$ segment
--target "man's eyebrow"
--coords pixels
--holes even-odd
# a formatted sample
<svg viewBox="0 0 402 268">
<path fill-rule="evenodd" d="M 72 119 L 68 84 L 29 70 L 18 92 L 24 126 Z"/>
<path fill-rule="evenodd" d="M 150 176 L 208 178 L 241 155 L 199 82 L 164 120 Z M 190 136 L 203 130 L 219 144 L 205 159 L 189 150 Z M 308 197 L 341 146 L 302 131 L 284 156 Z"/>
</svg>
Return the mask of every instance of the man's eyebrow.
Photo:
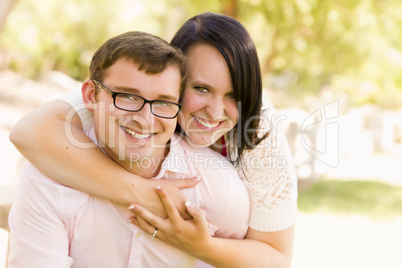
<svg viewBox="0 0 402 268">
<path fill-rule="evenodd" d="M 113 89 L 115 92 L 119 92 L 131 94 L 140 95 L 141 91 L 135 88 L 127 87 L 121 87 L 118 86 L 113 88 Z M 171 95 L 163 94 L 159 94 L 155 99 L 159 100 L 163 100 L 175 102 L 177 101 L 177 97 Z"/>
<path fill-rule="evenodd" d="M 114 90 L 112 91 L 126 93 L 136 94 L 140 93 L 140 90 L 139 90 L 135 88 L 127 87 L 118 86 L 111 88 Z"/>
<path fill-rule="evenodd" d="M 158 95 L 157 98 L 157 99 L 170 101 L 175 102 L 177 102 L 177 97 L 169 95 L 161 94 L 162 95 Z"/>
</svg>

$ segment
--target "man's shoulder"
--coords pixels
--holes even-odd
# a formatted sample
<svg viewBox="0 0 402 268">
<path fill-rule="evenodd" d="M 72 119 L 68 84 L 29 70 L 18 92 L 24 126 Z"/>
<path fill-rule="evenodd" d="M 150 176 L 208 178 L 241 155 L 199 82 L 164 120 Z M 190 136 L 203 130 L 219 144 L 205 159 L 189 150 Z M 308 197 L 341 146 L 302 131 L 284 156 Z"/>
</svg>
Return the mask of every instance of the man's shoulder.
<svg viewBox="0 0 402 268">
<path fill-rule="evenodd" d="M 31 163 L 27 161 L 23 166 L 21 173 L 19 184 L 20 184 L 19 189 L 20 192 L 28 191 L 32 193 L 32 194 L 36 193 L 41 195 L 44 199 L 48 199 L 49 202 L 74 200 L 74 204 L 84 203 L 88 200 L 89 194 L 84 193 L 74 189 L 61 184 L 51 179 L 42 173 Z"/>
<path fill-rule="evenodd" d="M 21 179 L 28 179 L 26 180 L 36 183 L 34 184 L 46 185 L 50 187 L 57 187 L 59 186 L 66 187 L 61 184 L 51 179 L 39 171 L 33 164 L 28 161 L 26 161 L 22 167 L 21 174 Z"/>
</svg>

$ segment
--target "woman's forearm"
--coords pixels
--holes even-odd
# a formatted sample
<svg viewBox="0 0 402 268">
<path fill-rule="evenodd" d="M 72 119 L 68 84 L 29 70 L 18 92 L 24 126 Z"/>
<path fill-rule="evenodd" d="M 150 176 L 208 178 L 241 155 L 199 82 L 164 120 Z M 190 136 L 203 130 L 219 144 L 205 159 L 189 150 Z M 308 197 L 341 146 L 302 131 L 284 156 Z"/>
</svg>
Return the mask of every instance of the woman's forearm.
<svg viewBox="0 0 402 268">
<path fill-rule="evenodd" d="M 50 178 L 64 185 L 125 205 L 134 202 L 141 202 L 141 198 L 136 196 L 136 189 L 148 182 L 138 176 L 127 171 L 114 162 L 101 151 L 90 138 L 83 133 L 79 117 L 75 115 L 70 122 L 65 122 L 67 116 L 71 110 L 71 106 L 61 101 L 57 100 L 46 104 L 23 117 L 14 127 L 10 134 L 10 139 L 25 158 L 35 165 L 40 171 Z M 154 191 L 150 189 L 150 195 Z"/>
<path fill-rule="evenodd" d="M 26 115 L 15 125 L 10 134 L 10 139 L 23 156 L 38 168 L 44 174 L 57 182 L 75 189 L 127 206 L 132 203 L 140 204 L 161 217 L 166 218 L 166 213 L 160 200 L 154 190 L 155 185 L 163 185 L 174 198 L 174 202 L 181 215 L 185 218 L 190 218 L 183 205 L 187 198 L 179 189 L 193 187 L 199 182 L 193 178 L 172 180 L 158 179 L 160 180 L 145 179 L 124 169 L 101 151 L 97 145 L 83 132 L 81 121 L 71 106 L 63 101 L 57 100 L 46 104 Z"/>
<path fill-rule="evenodd" d="M 246 239 L 242 240 L 227 239 L 211 237 L 204 245 L 200 246 L 193 252 L 187 252 L 199 259 L 216 267 L 257 267 L 290 268 L 293 249 L 294 231 L 294 226 L 285 230 L 271 233 L 259 232 L 250 229 Z"/>
</svg>

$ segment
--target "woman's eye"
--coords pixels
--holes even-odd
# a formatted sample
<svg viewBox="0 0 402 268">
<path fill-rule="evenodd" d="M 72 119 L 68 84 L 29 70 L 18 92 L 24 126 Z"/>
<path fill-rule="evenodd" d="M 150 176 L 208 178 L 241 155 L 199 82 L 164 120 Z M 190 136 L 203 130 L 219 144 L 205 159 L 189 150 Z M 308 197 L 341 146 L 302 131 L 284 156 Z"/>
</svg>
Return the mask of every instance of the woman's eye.
<svg viewBox="0 0 402 268">
<path fill-rule="evenodd" d="M 228 98 L 235 99 L 234 93 L 232 92 L 233 93 L 229 93 L 226 95 Z"/>
<path fill-rule="evenodd" d="M 201 93 L 207 93 L 208 91 L 208 89 L 204 87 L 195 87 L 196 90 Z"/>
</svg>

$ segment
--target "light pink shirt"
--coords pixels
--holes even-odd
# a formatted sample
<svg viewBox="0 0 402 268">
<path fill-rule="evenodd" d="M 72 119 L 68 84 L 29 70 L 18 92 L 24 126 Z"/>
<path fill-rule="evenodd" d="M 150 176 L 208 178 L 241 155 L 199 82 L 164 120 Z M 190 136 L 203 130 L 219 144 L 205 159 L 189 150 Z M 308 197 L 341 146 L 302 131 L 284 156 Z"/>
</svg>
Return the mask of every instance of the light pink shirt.
<svg viewBox="0 0 402 268">
<path fill-rule="evenodd" d="M 64 186 L 51 180 L 38 171 L 32 164 L 28 163 L 23 168 L 17 196 L 9 215 L 10 233 L 10 244 L 9 267 L 146 267 L 193 267 L 197 265 L 197 260 L 191 256 L 154 238 L 126 221 L 132 214 L 127 208 Z M 216 237 L 243 239 L 247 231 L 250 206 L 247 191 L 232 165 L 221 156 L 209 149 L 194 149 L 183 140 L 179 141 L 177 137 L 172 137 L 170 153 L 163 163 L 160 173 L 154 179 L 165 177 L 172 179 L 190 177 L 198 175 L 203 179 L 196 187 L 182 190 L 195 205 L 205 209 L 208 221 L 214 226 L 212 231 Z"/>
</svg>

